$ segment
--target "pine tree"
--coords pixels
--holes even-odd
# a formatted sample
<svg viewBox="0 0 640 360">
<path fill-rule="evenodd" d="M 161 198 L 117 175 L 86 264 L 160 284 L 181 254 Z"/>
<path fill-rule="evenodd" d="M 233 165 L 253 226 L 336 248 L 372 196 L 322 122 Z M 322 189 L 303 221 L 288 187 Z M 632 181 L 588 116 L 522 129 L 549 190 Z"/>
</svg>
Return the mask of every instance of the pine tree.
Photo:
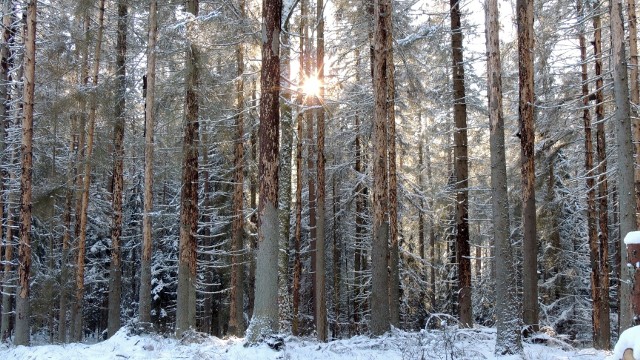
<svg viewBox="0 0 640 360">
<path fill-rule="evenodd" d="M 262 13 L 263 26 L 262 53 L 260 115 L 260 157 L 259 164 L 260 192 L 260 200 L 258 212 L 258 239 L 256 264 L 255 308 L 247 334 L 248 340 L 253 343 L 278 331 L 278 251 L 279 221 L 277 208 L 278 202 L 278 161 L 279 127 L 279 99 L 280 67 L 279 48 L 282 4 L 282 0 L 263 0 Z"/>
<path fill-rule="evenodd" d="M 391 31 L 385 18 L 391 16 L 391 3 L 387 0 L 379 0 L 375 2 L 374 16 L 375 28 L 373 44 L 374 48 L 373 71 L 374 104 L 373 163 L 373 236 L 371 259 L 372 284 L 371 303 L 371 315 L 370 330 L 373 335 L 380 335 L 389 330 L 390 321 L 389 316 L 389 288 L 388 263 L 387 259 L 389 251 L 388 247 L 389 233 L 388 202 L 388 163 L 387 128 L 388 106 L 387 100 L 388 94 L 387 72 L 388 48 L 389 42 L 387 38 L 391 36 Z"/>
<path fill-rule="evenodd" d="M 157 0 L 149 0 L 149 28 L 148 32 L 146 86 L 145 91 L 145 159 L 144 182 L 143 240 L 141 255 L 139 303 L 139 319 L 142 324 L 151 324 L 151 265 L 153 242 L 152 217 L 153 207 L 153 180 L 154 172 L 153 168 L 154 154 L 155 95 L 156 70 L 157 12 Z"/>
<path fill-rule="evenodd" d="M 190 16 L 187 25 L 187 34 L 188 44 L 185 56 L 186 69 L 185 80 L 185 104 L 182 179 L 180 218 L 180 235 L 178 280 L 176 318 L 176 336 L 180 338 L 185 331 L 195 328 L 196 312 L 196 235 L 199 210 L 198 205 L 198 170 L 199 96 L 198 92 L 200 51 L 195 41 L 196 36 L 195 30 L 199 8 L 198 0 L 187 0 L 184 7 Z"/>
<path fill-rule="evenodd" d="M 113 336 L 120 328 L 120 317 L 122 290 L 122 254 L 121 241 L 123 216 L 124 144 L 126 89 L 126 67 L 125 63 L 127 47 L 126 43 L 128 6 L 126 0 L 119 0 L 117 5 L 118 11 L 118 17 L 116 51 L 116 97 L 114 129 L 113 178 L 112 205 L 113 216 L 111 234 L 111 257 L 109 283 L 108 328 L 108 337 Z"/>
<path fill-rule="evenodd" d="M 31 0 L 27 3 L 26 16 L 26 30 L 24 64 L 24 80 L 22 134 L 22 142 L 21 149 L 22 153 L 20 227 L 20 240 L 18 252 L 18 286 L 16 292 L 15 336 L 14 345 L 30 345 L 30 309 L 29 304 L 32 255 L 31 243 L 32 231 L 32 218 L 33 146 L 33 127 L 35 79 L 36 35 L 36 0 Z"/>
</svg>

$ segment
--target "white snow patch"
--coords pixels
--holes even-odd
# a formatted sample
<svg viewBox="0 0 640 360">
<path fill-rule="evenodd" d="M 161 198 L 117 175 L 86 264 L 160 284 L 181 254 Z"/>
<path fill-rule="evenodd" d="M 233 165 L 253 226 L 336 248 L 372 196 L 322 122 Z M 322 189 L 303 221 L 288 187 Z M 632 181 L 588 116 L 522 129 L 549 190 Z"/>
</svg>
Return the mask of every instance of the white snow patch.
<svg viewBox="0 0 640 360">
<path fill-rule="evenodd" d="M 447 326 L 441 329 L 416 332 L 407 332 L 394 330 L 378 338 L 359 336 L 319 344 L 314 338 L 285 336 L 285 348 L 280 351 L 274 351 L 265 344 L 244 347 L 244 339 L 232 337 L 227 339 L 221 339 L 209 336 L 202 338 L 203 342 L 185 344 L 176 339 L 163 337 L 159 335 L 131 335 L 129 329 L 123 328 L 108 340 L 95 344 L 77 344 L 32 346 L 32 347 L 0 345 L 3 360 L 37 360 L 41 359 L 66 360 L 104 359 L 109 360 L 178 359 L 229 360 L 274 360 L 278 359 L 297 360 L 341 360 L 345 359 L 364 360 L 446 359 L 479 359 L 522 360 L 519 356 L 498 357 L 494 356 L 496 330 L 489 328 L 458 329 L 454 326 Z M 576 349 L 566 346 L 535 344 L 524 343 L 524 358 L 534 360 L 556 360 L 565 359 L 598 360 L 605 359 L 609 353 L 592 349 Z"/>
<path fill-rule="evenodd" d="M 628 233 L 627 234 L 624 239 L 624 243 L 627 245 L 636 244 L 640 244 L 640 231 L 632 231 Z"/>
<path fill-rule="evenodd" d="M 613 355 L 609 357 L 609 360 L 618 360 L 622 359 L 625 349 L 633 349 L 634 357 L 638 358 L 638 355 L 640 355 L 640 326 L 634 326 L 622 332 L 618 341 L 615 346 L 614 350 Z"/>
</svg>

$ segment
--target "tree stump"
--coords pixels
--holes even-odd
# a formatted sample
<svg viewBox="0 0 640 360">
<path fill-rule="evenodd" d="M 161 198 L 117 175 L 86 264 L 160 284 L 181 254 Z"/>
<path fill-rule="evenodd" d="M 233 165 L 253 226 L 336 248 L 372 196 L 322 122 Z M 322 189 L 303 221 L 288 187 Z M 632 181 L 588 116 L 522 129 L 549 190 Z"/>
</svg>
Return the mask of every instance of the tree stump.
<svg viewBox="0 0 640 360">
<path fill-rule="evenodd" d="M 626 349 L 623 355 L 623 360 L 635 360 L 633 352 L 633 350 L 629 348 L 627 349 Z"/>
</svg>

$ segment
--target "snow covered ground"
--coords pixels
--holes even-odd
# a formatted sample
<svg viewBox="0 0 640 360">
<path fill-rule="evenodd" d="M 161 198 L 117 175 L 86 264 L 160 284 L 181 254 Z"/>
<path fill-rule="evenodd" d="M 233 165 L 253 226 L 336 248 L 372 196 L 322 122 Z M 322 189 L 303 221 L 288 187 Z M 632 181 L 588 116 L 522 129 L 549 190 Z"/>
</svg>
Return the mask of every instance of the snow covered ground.
<svg viewBox="0 0 640 360">
<path fill-rule="evenodd" d="M 93 344 L 44 345 L 32 347 L 0 345 L 0 360 L 83 360 L 106 359 L 120 360 L 129 359 L 191 359 L 214 360 L 296 360 L 335 360 L 339 359 L 360 360 L 469 359 L 497 359 L 493 354 L 495 342 L 495 329 L 479 328 L 468 330 L 425 331 L 418 333 L 411 333 L 396 331 L 382 337 L 374 339 L 363 336 L 323 343 L 307 338 L 285 337 L 285 347 L 279 351 L 275 351 L 265 344 L 247 347 L 243 346 L 243 339 L 233 338 L 224 340 L 213 337 L 202 336 L 189 343 L 156 335 L 133 335 L 124 327 L 109 340 Z M 607 358 L 612 353 L 590 349 L 575 349 L 560 340 L 548 338 L 546 344 L 525 344 L 525 358 L 533 360 L 566 360 L 570 359 L 599 360 Z M 517 357 L 507 357 L 502 359 L 517 359 Z"/>
<path fill-rule="evenodd" d="M 610 359 L 614 360 L 621 359 L 626 349 L 633 349 L 634 357 L 638 358 L 638 355 L 640 355 L 640 326 L 636 326 L 626 330 L 622 332 L 618 341 L 615 346 L 613 354 Z"/>
</svg>

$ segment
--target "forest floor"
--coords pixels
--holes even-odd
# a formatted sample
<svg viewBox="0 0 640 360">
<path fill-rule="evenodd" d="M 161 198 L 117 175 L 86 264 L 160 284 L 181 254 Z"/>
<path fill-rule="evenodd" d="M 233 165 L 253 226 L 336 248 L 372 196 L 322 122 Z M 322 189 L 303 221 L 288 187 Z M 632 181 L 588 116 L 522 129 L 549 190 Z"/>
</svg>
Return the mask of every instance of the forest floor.
<svg viewBox="0 0 640 360">
<path fill-rule="evenodd" d="M 315 360 L 336 360 L 340 359 L 359 360 L 403 360 L 436 359 L 452 360 L 465 359 L 497 359 L 493 354 L 495 343 L 495 329 L 486 328 L 435 330 L 416 332 L 393 331 L 382 337 L 374 338 L 360 336 L 323 343 L 319 343 L 313 339 L 288 336 L 283 339 L 284 346 L 278 350 L 274 350 L 266 343 L 254 346 L 244 346 L 244 339 L 240 338 L 221 339 L 199 334 L 182 341 L 158 335 L 134 335 L 129 328 L 123 328 L 107 341 L 92 343 L 76 343 L 61 345 L 36 345 L 29 347 L 20 346 L 0 345 L 0 360 L 43 360 L 47 359 L 72 360 L 86 360 L 109 359 L 117 360 L 136 359 L 191 359 L 214 360 Z M 612 352 L 589 349 L 577 349 L 559 339 L 544 336 L 543 344 L 525 343 L 525 359 L 538 360 L 562 360 L 575 359 L 587 360 L 606 359 Z M 499 359 L 518 359 L 518 357 L 503 357 Z"/>
</svg>

